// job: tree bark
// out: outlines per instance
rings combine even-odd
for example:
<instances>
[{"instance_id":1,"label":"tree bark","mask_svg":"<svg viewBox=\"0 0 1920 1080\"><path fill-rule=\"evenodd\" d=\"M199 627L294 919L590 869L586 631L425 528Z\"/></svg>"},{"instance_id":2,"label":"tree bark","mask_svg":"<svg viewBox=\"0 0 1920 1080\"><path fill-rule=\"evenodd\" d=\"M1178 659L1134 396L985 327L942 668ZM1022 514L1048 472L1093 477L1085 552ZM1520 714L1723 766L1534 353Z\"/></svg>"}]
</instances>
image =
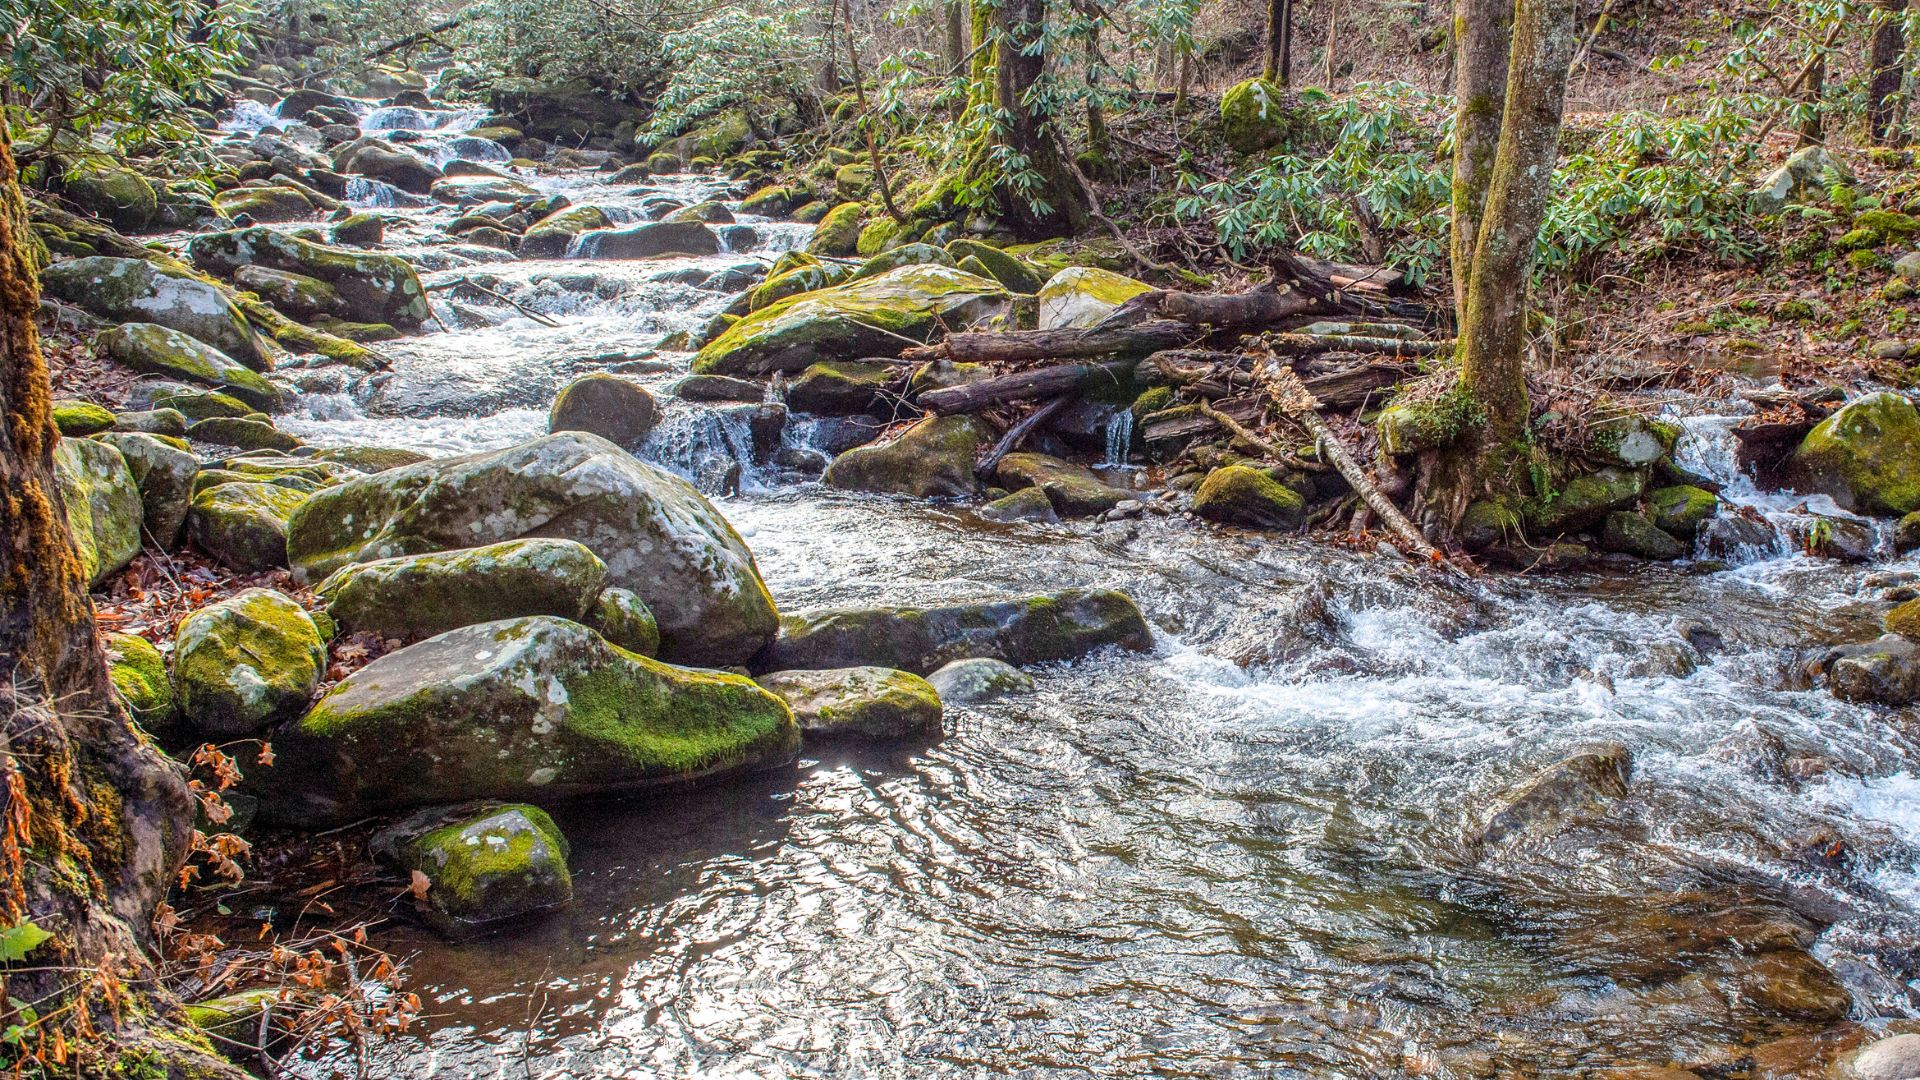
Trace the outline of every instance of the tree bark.
<instances>
[{"instance_id":1,"label":"tree bark","mask_svg":"<svg viewBox=\"0 0 1920 1080\"><path fill-rule=\"evenodd\" d=\"M1475 251L1486 198L1491 182L1506 101L1514 0L1455 0L1454 15L1456 103L1453 162L1451 260L1457 322L1465 322L1468 285L1473 275Z\"/></svg>"},{"instance_id":2,"label":"tree bark","mask_svg":"<svg viewBox=\"0 0 1920 1080\"><path fill-rule=\"evenodd\" d=\"M973 413L998 405L1061 395L1101 385L1119 385L1130 381L1138 361L1110 361L1104 363L1068 364L1009 374L974 383L928 391L918 396L917 403L929 411L941 415Z\"/></svg>"},{"instance_id":3,"label":"tree bark","mask_svg":"<svg viewBox=\"0 0 1920 1080\"><path fill-rule=\"evenodd\" d=\"M957 67L967 56L968 19L967 6L960 0L947 0L944 11L945 33L945 61L949 68Z\"/></svg>"},{"instance_id":4,"label":"tree bark","mask_svg":"<svg viewBox=\"0 0 1920 1080\"><path fill-rule=\"evenodd\" d=\"M1461 383L1486 413L1485 441L1504 445L1521 436L1528 416L1524 368L1524 338L1530 275L1557 159L1569 66L1576 42L1575 0L1522 0L1516 5L1505 106L1489 187L1485 195L1468 285L1466 316L1460 327L1458 354Z\"/></svg>"},{"instance_id":5,"label":"tree bark","mask_svg":"<svg viewBox=\"0 0 1920 1080\"><path fill-rule=\"evenodd\" d=\"M1002 0L991 10L997 39L992 103L998 116L992 137L980 141L973 150L966 172L996 191L1003 219L1024 235L1070 234L1084 230L1090 221L1088 197L1059 149L1051 119L1035 109L1026 96L1044 71L1047 56L1041 49L1041 29L1047 17L1046 0ZM1023 182L1005 175L1005 164L996 158L995 147L1004 147L1024 161Z\"/></svg>"},{"instance_id":6,"label":"tree bark","mask_svg":"<svg viewBox=\"0 0 1920 1080\"><path fill-rule=\"evenodd\" d=\"M1282 85L1284 61L1283 57L1290 43L1291 0L1268 0L1265 61L1262 73L1263 80Z\"/></svg>"},{"instance_id":7,"label":"tree bark","mask_svg":"<svg viewBox=\"0 0 1920 1080\"><path fill-rule=\"evenodd\" d=\"M1876 26L1871 39L1869 66L1868 113L1871 139L1877 144L1889 147L1903 142L1899 129L1899 96L1904 85L1906 47L1903 22L1908 0L1878 0L1879 16L1883 20Z\"/></svg>"},{"instance_id":8,"label":"tree bark","mask_svg":"<svg viewBox=\"0 0 1920 1080\"><path fill-rule=\"evenodd\" d=\"M1801 93L1801 102L1808 111L1796 128L1801 147L1818 145L1824 141L1824 117L1821 107L1827 68L1825 52L1817 55L1809 65L1807 78Z\"/></svg>"},{"instance_id":9,"label":"tree bark","mask_svg":"<svg viewBox=\"0 0 1920 1080\"><path fill-rule=\"evenodd\" d=\"M0 426L0 861L0 928L29 921L53 935L16 968L0 975L0 1001L27 1000L45 1020L32 1028L25 1050L62 1040L77 1057L59 1075L115 1076L126 1052L193 1075L240 1076L177 1021L177 1010L152 984L150 917L186 855L194 810L182 775L134 728L114 696L80 565L55 483L49 376L37 339L37 275L29 254L26 214L9 143L0 132L0 408L7 422ZM0 1026L22 1020L0 1005Z\"/></svg>"}]
</instances>

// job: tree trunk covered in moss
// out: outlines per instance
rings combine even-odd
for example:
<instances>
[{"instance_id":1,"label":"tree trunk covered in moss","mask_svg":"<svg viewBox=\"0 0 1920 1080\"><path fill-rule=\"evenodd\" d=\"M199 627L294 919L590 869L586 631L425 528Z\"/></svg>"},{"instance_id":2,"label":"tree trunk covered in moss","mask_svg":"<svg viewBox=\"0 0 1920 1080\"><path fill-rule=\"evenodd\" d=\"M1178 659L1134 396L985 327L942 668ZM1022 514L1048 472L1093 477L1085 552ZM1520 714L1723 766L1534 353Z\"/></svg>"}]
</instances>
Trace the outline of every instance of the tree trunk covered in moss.
<instances>
[{"instance_id":1,"label":"tree trunk covered in moss","mask_svg":"<svg viewBox=\"0 0 1920 1080\"><path fill-rule=\"evenodd\" d=\"M1518 0L1515 6L1506 99L1492 175L1484 199L1467 292L1466 316L1459 329L1461 382L1487 413L1487 439L1504 444L1522 434L1527 417L1523 356L1529 280L1557 160L1569 67L1576 42L1575 0Z\"/></svg>"},{"instance_id":2,"label":"tree trunk covered in moss","mask_svg":"<svg viewBox=\"0 0 1920 1080\"><path fill-rule=\"evenodd\" d=\"M1048 57L1037 47L1047 13L1046 0L1002 0L993 11L996 38L992 103L998 118L990 135L975 142L964 171L970 187L993 189L1003 220L1024 235L1069 234L1083 229L1091 219L1086 194L1061 151L1050 119L1026 99L1044 72Z\"/></svg>"},{"instance_id":3,"label":"tree trunk covered in moss","mask_svg":"<svg viewBox=\"0 0 1920 1080\"><path fill-rule=\"evenodd\" d=\"M1869 64L1868 113L1871 138L1878 145L1889 146L1900 143L1898 96L1904 85L1906 44L1903 21L1908 0L1878 0L1880 22L1871 37Z\"/></svg>"},{"instance_id":4,"label":"tree trunk covered in moss","mask_svg":"<svg viewBox=\"0 0 1920 1080\"><path fill-rule=\"evenodd\" d=\"M0 968L0 1000L29 1001L42 1019L18 1046L0 1047L0 1062L12 1068L16 1052L53 1054L61 1043L76 1059L49 1073L65 1075L242 1075L212 1055L203 1040L186 1033L152 991L149 920L183 859L193 822L192 804L182 776L132 725L113 695L81 568L53 479L53 450L59 438L51 421L49 376L37 338L38 285L28 246L26 215L9 143L0 133L0 409L6 421L0 428L0 862L0 928L29 922L52 935L10 970ZM0 1028L24 1021L0 1007ZM135 1071L137 1061L164 1072Z\"/></svg>"},{"instance_id":5,"label":"tree trunk covered in moss","mask_svg":"<svg viewBox=\"0 0 1920 1080\"><path fill-rule=\"evenodd\" d=\"M1490 186L1506 100L1514 0L1455 0L1454 20L1456 101L1452 195L1451 260L1457 322L1466 318L1467 284L1472 276L1474 252L1486 194Z\"/></svg>"},{"instance_id":6,"label":"tree trunk covered in moss","mask_svg":"<svg viewBox=\"0 0 1920 1080\"><path fill-rule=\"evenodd\" d=\"M993 4L988 0L972 0L969 6L972 56L969 73L968 106L989 105L993 99L993 82L998 50L997 45L992 43L995 28Z\"/></svg>"},{"instance_id":7,"label":"tree trunk covered in moss","mask_svg":"<svg viewBox=\"0 0 1920 1080\"><path fill-rule=\"evenodd\" d=\"M1292 0L1269 0L1267 16L1266 52L1262 79L1284 87L1290 84L1290 61L1293 14L1292 9Z\"/></svg>"}]
</instances>

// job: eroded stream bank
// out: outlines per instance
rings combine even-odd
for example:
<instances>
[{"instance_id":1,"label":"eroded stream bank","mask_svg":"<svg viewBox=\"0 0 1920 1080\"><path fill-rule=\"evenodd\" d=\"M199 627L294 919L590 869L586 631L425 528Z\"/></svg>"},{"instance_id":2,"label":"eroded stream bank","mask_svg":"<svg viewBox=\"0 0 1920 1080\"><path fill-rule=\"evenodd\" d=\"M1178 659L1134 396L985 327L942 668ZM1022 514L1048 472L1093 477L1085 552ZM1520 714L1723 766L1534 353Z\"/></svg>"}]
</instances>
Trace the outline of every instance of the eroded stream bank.
<instances>
[{"instance_id":1,"label":"eroded stream bank","mask_svg":"<svg viewBox=\"0 0 1920 1080\"><path fill-rule=\"evenodd\" d=\"M284 365L273 378L290 392L273 425L317 448L377 445L441 457L514 447L545 434L553 396L579 375L611 371L649 388L660 412L635 454L694 482L740 534L783 613L884 605L935 606L1102 587L1131 595L1154 628L1151 649L1031 666L1032 692L946 708L943 739L890 749L808 742L796 764L667 797L570 801L554 808L571 848L572 904L543 920L459 944L415 928L389 931L433 1017L427 1030L376 1050L387 1075L621 1075L1575 1075L1612 1066L1682 1064L1719 1076L1766 1067L1821 1068L1829 1048L1896 1029L1914 1013L1912 943L1920 891L1920 798L1908 711L1845 703L1807 678L1804 665L1829 643L1869 640L1916 568L1898 557L1855 563L1798 555L1786 537L1812 520L1806 499L1762 491L1739 474L1720 405L1676 397L1665 414L1683 430L1676 457L1771 528L1707 557L1553 576L1439 579L1391 555L1191 521L1177 496L1067 523L988 520L978 506L839 493L814 481L825 462L884 423L804 414L779 396L717 404L683 398L687 342L813 229L748 213L725 178L683 173L611 183L604 172L504 176L500 202L560 195L606 219L538 259L472 241L475 199L435 201L355 178L344 201L384 219L381 248L417 266L436 321L380 347L392 366ZM397 133L437 163L505 160L467 131L478 112L370 110L361 129ZM607 239L674 213L667 203L724 207L709 254L606 258ZM1085 432L1107 442L1105 482L1131 484L1139 447L1113 409ZM1489 813L1519 804L1514 836L1486 839ZM1811 509L1885 543L1872 524L1817 500Z\"/></svg>"}]
</instances>

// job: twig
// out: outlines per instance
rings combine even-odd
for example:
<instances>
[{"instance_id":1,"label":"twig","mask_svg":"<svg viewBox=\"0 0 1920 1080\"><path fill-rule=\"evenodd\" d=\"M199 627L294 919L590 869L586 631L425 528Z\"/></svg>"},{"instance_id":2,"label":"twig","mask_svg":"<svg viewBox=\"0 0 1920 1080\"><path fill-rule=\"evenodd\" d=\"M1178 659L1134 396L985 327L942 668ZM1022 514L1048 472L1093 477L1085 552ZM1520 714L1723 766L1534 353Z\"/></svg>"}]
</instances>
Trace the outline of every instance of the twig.
<instances>
[{"instance_id":1,"label":"twig","mask_svg":"<svg viewBox=\"0 0 1920 1080\"><path fill-rule=\"evenodd\" d=\"M464 285L492 298L509 305L535 321L549 327L557 328L562 324L548 316L496 291L474 282L470 277L463 276L453 281L428 287L426 291L444 291Z\"/></svg>"},{"instance_id":2,"label":"twig","mask_svg":"<svg viewBox=\"0 0 1920 1080\"><path fill-rule=\"evenodd\" d=\"M1000 460L1010 453L1035 429L1077 399L1077 394L1069 393L1056 397L1014 425L991 450L975 470L976 475L984 479L991 476Z\"/></svg>"}]
</instances>

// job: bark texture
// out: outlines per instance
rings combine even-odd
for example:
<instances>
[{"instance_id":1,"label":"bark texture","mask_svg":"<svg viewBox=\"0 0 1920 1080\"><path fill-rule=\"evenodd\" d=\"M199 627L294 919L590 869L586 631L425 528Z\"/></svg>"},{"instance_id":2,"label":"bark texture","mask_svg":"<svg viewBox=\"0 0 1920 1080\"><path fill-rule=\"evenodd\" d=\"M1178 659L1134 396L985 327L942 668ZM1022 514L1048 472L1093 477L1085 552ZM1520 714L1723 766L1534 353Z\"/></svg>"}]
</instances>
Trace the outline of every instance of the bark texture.
<instances>
[{"instance_id":1,"label":"bark texture","mask_svg":"<svg viewBox=\"0 0 1920 1080\"><path fill-rule=\"evenodd\" d=\"M1903 141L1900 136L1898 96L1904 86L1906 41L1902 22L1907 6L1907 0L1877 0L1879 22L1871 36L1869 66L1870 73L1868 108L1870 133L1875 144L1891 146Z\"/></svg>"},{"instance_id":2,"label":"bark texture","mask_svg":"<svg viewBox=\"0 0 1920 1080\"><path fill-rule=\"evenodd\" d=\"M18 968L0 975L0 997L31 1001L44 1020L27 1040L29 1051L57 1038L75 1057L61 1075L120 1075L143 1062L170 1075L241 1076L170 1019L170 1005L150 994L150 918L184 857L194 812L182 775L133 726L113 696L87 590L53 477L53 453L58 437L51 421L49 381L35 326L39 297L24 209L10 146L0 133L0 414L0 667L0 926L28 920L53 935Z\"/></svg>"},{"instance_id":3,"label":"bark texture","mask_svg":"<svg viewBox=\"0 0 1920 1080\"><path fill-rule=\"evenodd\" d=\"M1039 47L1040 30L1047 16L1047 0L1003 0L991 10L996 37L992 103L1001 118L993 136L976 145L966 172L977 182L986 182L997 191L1002 218L1022 234L1040 236L1084 231L1092 219L1086 193L1060 150L1051 123L1027 101L1027 94L1045 69L1046 57ZM1026 162L1022 183L1007 175L994 150L1002 146Z\"/></svg>"},{"instance_id":4,"label":"bark texture","mask_svg":"<svg viewBox=\"0 0 1920 1080\"><path fill-rule=\"evenodd\" d=\"M1457 318L1464 322L1467 305L1467 284L1472 276L1479 227L1492 177L1506 101L1514 0L1455 0L1454 26L1456 94L1455 145L1452 192L1451 260Z\"/></svg>"}]
</instances>

